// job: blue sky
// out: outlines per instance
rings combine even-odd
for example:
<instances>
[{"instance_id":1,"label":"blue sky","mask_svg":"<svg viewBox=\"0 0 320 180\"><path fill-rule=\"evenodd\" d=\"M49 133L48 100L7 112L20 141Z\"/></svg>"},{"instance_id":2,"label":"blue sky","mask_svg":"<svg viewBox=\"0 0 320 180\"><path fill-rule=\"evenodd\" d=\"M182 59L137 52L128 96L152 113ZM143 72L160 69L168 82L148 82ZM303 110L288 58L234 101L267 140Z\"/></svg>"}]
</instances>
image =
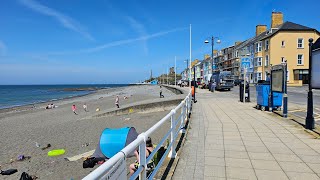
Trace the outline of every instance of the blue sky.
<instances>
[{"instance_id":1,"label":"blue sky","mask_svg":"<svg viewBox=\"0 0 320 180\"><path fill-rule=\"evenodd\" d=\"M218 36L221 40L221 44L216 44L214 49L220 49L254 36L256 24L265 24L270 27L272 10L284 12L284 20L294 22L320 30L320 15L317 8L320 4L318 0L237 0L221 1L205 0L201 1L137 0L124 1L110 0L96 0L92 1L80 0L75 1L55 0L1 0L0 12L0 84L66 84L89 83L130 83L145 79L150 76L150 69L155 76L166 72L168 68L174 66L174 59L177 55L177 71L181 72L186 66L184 60L189 58L189 24L192 24L192 59L203 59L204 54L210 54L211 46L203 43L209 35Z\"/></svg>"}]
</instances>

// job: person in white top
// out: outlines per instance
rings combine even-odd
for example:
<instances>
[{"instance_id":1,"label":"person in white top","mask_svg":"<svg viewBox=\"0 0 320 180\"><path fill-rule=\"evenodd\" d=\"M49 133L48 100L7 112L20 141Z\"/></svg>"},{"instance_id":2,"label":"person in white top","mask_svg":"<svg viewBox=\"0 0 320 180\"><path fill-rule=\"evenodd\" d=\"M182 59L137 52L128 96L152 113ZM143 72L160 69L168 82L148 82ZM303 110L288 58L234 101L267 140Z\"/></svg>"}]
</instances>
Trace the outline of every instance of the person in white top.
<instances>
[{"instance_id":1,"label":"person in white top","mask_svg":"<svg viewBox=\"0 0 320 180\"><path fill-rule=\"evenodd\" d=\"M119 107L119 96L117 95L116 97L115 104L117 107L118 109Z\"/></svg>"},{"instance_id":2,"label":"person in white top","mask_svg":"<svg viewBox=\"0 0 320 180\"><path fill-rule=\"evenodd\" d=\"M87 106L85 102L83 105L83 108L86 113L87 111Z\"/></svg>"}]
</instances>

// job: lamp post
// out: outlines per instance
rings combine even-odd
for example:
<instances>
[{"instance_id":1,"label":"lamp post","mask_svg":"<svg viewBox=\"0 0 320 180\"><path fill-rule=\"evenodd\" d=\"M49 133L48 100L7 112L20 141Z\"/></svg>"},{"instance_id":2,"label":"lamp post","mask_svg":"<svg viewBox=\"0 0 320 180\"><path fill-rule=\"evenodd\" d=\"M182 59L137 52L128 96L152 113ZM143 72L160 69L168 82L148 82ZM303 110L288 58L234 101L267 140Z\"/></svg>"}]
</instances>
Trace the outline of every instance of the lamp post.
<instances>
[{"instance_id":1,"label":"lamp post","mask_svg":"<svg viewBox=\"0 0 320 180\"><path fill-rule=\"evenodd\" d=\"M270 89L268 99L269 112L272 112L273 104L273 98L272 85L273 81L272 83L272 64L270 64L270 70L271 68L270 75Z\"/></svg>"},{"instance_id":2,"label":"lamp post","mask_svg":"<svg viewBox=\"0 0 320 180\"><path fill-rule=\"evenodd\" d=\"M286 118L287 118L288 110L288 102L287 87L287 62L286 60L283 64L284 68L284 88L283 103L283 117Z\"/></svg>"},{"instance_id":3,"label":"lamp post","mask_svg":"<svg viewBox=\"0 0 320 180\"><path fill-rule=\"evenodd\" d=\"M211 72L213 75L213 62L214 64L213 57L213 52L214 42L216 38L217 40L218 45L220 42L221 44L220 38L218 37L211 36L211 68L212 66ZM209 40L205 40L205 43L209 43Z\"/></svg>"},{"instance_id":4,"label":"lamp post","mask_svg":"<svg viewBox=\"0 0 320 180\"><path fill-rule=\"evenodd\" d=\"M308 95L307 111L307 115L305 124L305 128L310 130L314 129L315 121L314 122L313 111L313 94L311 85L312 71L312 50L313 40L311 37L309 40L309 74Z\"/></svg>"},{"instance_id":5,"label":"lamp post","mask_svg":"<svg viewBox=\"0 0 320 180\"><path fill-rule=\"evenodd\" d=\"M196 100L196 74L195 76L196 72L196 65L194 65L194 82L193 80L194 86L194 103L198 102Z\"/></svg>"},{"instance_id":6,"label":"lamp post","mask_svg":"<svg viewBox=\"0 0 320 180\"><path fill-rule=\"evenodd\" d=\"M177 71L176 64L176 55L175 58L175 67L174 71L175 75L175 87L177 85L176 80L176 69Z\"/></svg>"},{"instance_id":7,"label":"lamp post","mask_svg":"<svg viewBox=\"0 0 320 180\"><path fill-rule=\"evenodd\" d=\"M188 78L188 67L189 69L188 59L185 59L187 60L183 61L187 63L186 74L186 81Z\"/></svg>"},{"instance_id":8,"label":"lamp post","mask_svg":"<svg viewBox=\"0 0 320 180\"><path fill-rule=\"evenodd\" d=\"M168 67L167 69L167 85L169 85L168 79L168 75L169 71L168 73Z\"/></svg>"}]
</instances>

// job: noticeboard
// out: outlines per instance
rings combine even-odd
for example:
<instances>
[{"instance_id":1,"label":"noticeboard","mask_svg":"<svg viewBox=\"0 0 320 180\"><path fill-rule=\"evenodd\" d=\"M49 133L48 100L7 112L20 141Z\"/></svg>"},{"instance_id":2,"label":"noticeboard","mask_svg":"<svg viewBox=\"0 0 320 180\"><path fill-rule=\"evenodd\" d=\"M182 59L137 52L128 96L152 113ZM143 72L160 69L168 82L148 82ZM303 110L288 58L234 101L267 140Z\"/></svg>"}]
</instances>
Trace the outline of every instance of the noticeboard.
<instances>
[{"instance_id":1,"label":"noticeboard","mask_svg":"<svg viewBox=\"0 0 320 180\"><path fill-rule=\"evenodd\" d=\"M311 71L312 75L311 80L311 85L312 89L320 89L320 79L319 81L320 73L320 48L315 46L316 50L312 52L312 67ZM320 37L315 44L315 45L319 45L318 41L320 41Z\"/></svg>"},{"instance_id":2,"label":"noticeboard","mask_svg":"<svg viewBox=\"0 0 320 180\"><path fill-rule=\"evenodd\" d=\"M271 81L272 86L271 87L271 91L276 92L283 93L284 91L284 70L282 65L277 65L279 66L274 66L272 70L271 71L271 79L272 83Z\"/></svg>"}]
</instances>

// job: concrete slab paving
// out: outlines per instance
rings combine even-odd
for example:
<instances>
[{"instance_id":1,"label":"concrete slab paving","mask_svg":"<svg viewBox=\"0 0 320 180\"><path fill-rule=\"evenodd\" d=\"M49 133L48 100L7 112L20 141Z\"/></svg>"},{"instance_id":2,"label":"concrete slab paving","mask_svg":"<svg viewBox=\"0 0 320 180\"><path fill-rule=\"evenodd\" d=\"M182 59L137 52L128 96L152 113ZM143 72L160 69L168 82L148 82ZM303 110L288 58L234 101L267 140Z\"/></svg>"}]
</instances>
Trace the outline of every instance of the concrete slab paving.
<instances>
[{"instance_id":1,"label":"concrete slab paving","mask_svg":"<svg viewBox=\"0 0 320 180\"><path fill-rule=\"evenodd\" d=\"M193 109L190 121L190 128L186 137L185 143L181 150L178 164L172 178L176 180L185 179L208 179L212 180L216 179L220 180L233 179L270 179L274 180L291 179L320 179L320 140L315 138L312 134L307 133L303 128L294 122L288 119L284 119L272 113L259 111L253 108L255 103L242 103L238 102L238 97L230 96L229 92L216 92L212 93L207 90L197 89L197 103L193 105Z\"/></svg>"}]
</instances>

